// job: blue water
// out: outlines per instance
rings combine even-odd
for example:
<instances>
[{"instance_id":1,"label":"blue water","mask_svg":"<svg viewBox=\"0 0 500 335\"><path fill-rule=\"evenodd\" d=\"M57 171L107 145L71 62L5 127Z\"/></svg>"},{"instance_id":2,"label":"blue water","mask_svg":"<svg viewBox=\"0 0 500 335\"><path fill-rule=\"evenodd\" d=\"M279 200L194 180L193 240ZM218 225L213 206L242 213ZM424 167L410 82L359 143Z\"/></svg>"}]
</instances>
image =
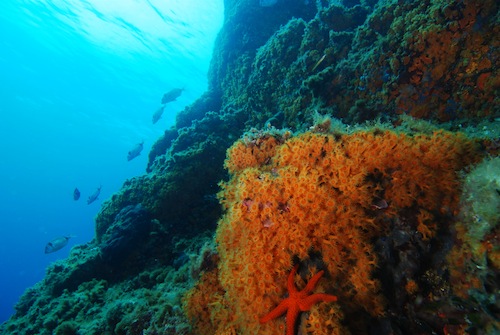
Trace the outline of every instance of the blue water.
<instances>
[{"instance_id":1,"label":"blue water","mask_svg":"<svg viewBox=\"0 0 500 335\"><path fill-rule=\"evenodd\" d=\"M3 0L0 5L0 161L0 321L6 321L14 311L13 306L25 289L43 278L47 265L68 255L71 246L88 242L94 237L94 218L103 202L119 189L125 180L144 173L150 148L163 131L174 123L176 113L203 93L207 84L206 76L215 37L222 24L223 14L223 0ZM162 119L153 125L151 119L166 91L177 87L186 89L177 101L167 104ZM56 237L69 234L75 235L64 249L52 254L43 254L46 243ZM140 156L128 163L127 152L143 140L144 150ZM99 200L89 205L85 202L100 184L102 188ZM73 189L79 187L82 195L79 201L73 201Z\"/></svg>"}]
</instances>

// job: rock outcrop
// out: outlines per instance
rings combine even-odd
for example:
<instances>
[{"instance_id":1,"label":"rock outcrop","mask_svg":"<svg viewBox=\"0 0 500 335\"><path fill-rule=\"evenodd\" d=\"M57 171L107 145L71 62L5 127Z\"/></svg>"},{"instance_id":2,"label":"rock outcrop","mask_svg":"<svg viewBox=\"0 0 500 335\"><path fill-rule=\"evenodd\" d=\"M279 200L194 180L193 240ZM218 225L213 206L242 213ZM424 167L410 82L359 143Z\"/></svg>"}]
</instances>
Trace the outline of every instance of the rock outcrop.
<instances>
[{"instance_id":1,"label":"rock outcrop","mask_svg":"<svg viewBox=\"0 0 500 335\"><path fill-rule=\"evenodd\" d=\"M67 260L57 262L49 267L45 279L26 292L17 305L15 316L0 326L1 334L194 334L196 330L218 329L200 319L187 318L184 310L193 305L180 299L193 285L188 297L199 299L199 306L209 306L199 316L232 317L224 301L235 288L227 288L227 269L219 274L217 266L228 263L216 250L212 236L223 213L216 195L220 190L218 183L229 178L224 166L227 149L244 134L243 142L251 149L273 136L294 137L309 130L339 141L354 128L395 128L414 137L444 129L453 132L466 131L475 143L478 155L498 156L500 138L499 79L498 2L493 0L447 1L388 1L362 0L328 1L280 0L268 8L253 0L225 0L225 22L217 39L209 74L209 86L206 93L177 116L176 125L166 131L150 151L147 173L125 182L121 190L103 204L95 222L96 237L90 243L73 248ZM324 307L310 311L307 324L332 325L321 318L333 316L345 332L381 334L399 331L398 322L415 321L407 334L473 332L481 334L496 330L494 320L498 307L498 223L489 218L488 229L473 241L461 244L454 236L469 236L467 221L459 225L458 220L476 220L477 216L443 207L415 218L416 208L409 205L406 210L387 219L386 236L377 235L370 249L377 253L367 271L378 285L376 306L382 310L390 305L390 315L351 309L340 301L331 310ZM418 245L423 238L440 253L438 264L431 258L400 261L395 258L430 254ZM412 276L395 295L388 295L386 285L406 271ZM290 261L313 267L322 266L318 253L312 252L308 262L292 254ZM389 186L405 180L392 171L375 192L385 193ZM482 268L462 281L457 274L473 265L480 258ZM362 215L392 206L389 198L386 203L364 204L375 208L358 208ZM436 218L446 228L426 231L426 216ZM238 334L252 334L254 330L245 328L261 315L254 315L252 320L238 323ZM431 309L444 302L446 293L461 307ZM271 155L257 165L272 177L275 172L266 170L274 160ZM416 302L433 302L432 308L415 314ZM417 199L430 189L411 189L407 199ZM373 170L371 177L360 184L383 180L381 171ZM309 334L320 334L319 330L307 326L303 331ZM288 274L282 266L279 286ZM210 305L202 293L210 289ZM387 270L386 275L373 270L378 266ZM265 329L278 329L281 320ZM474 244L474 253L468 253L468 243ZM276 303L279 297L274 297L265 304ZM413 301L395 301L402 296ZM462 206L473 206L470 198ZM436 323L436 310L442 319ZM422 151L434 150L431 144ZM228 326L225 335L235 330Z\"/></svg>"}]
</instances>

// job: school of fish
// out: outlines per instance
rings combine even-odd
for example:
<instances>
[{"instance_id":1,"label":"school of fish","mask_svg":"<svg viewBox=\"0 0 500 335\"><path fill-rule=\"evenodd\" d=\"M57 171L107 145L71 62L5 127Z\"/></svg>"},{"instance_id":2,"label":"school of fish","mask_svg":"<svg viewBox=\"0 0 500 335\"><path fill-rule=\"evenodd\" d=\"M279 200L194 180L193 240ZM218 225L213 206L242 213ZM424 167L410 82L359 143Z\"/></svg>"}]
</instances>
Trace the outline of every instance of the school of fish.
<instances>
[{"instance_id":1,"label":"school of fish","mask_svg":"<svg viewBox=\"0 0 500 335\"><path fill-rule=\"evenodd\" d=\"M165 109L166 104L176 100L182 93L185 88L174 88L164 94L161 100L161 105L156 111L153 115L152 120L154 124L160 120L162 116ZM68 235L59 237L58 237L47 243L45 247L45 254L53 253L60 250L66 246L70 238L74 236ZM130 161L140 155L143 149L144 145L144 141L137 144L128 152L127 156L127 160ZM101 191L102 185L101 185L87 198L87 206L98 200ZM80 200L81 193L79 189L75 188L73 192L73 200L76 201Z\"/></svg>"}]
</instances>

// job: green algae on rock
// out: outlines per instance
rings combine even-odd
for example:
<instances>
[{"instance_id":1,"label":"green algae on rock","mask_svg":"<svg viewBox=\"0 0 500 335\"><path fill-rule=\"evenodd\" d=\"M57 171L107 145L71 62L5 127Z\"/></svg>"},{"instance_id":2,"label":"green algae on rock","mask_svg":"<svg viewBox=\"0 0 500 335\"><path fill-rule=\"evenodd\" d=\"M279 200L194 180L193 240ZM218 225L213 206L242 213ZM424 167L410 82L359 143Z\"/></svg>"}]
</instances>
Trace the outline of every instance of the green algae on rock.
<instances>
[{"instance_id":1,"label":"green algae on rock","mask_svg":"<svg viewBox=\"0 0 500 335\"><path fill-rule=\"evenodd\" d=\"M244 133L255 129L288 129L292 132L310 129L326 132L326 115L334 123L353 128L366 121L384 120L386 126L399 125L409 131L432 132L437 129L462 130L489 139L483 150L498 156L498 132L486 132L480 121L498 129L498 78L499 60L494 55L499 46L498 5L495 1L362 1L319 1L287 0L268 8L260 7L255 0L225 0L225 21L216 43L210 68L208 90L201 98L178 114L175 126L165 131L150 153L147 174L126 181L120 191L104 203L96 219L94 240L85 245L74 247L69 257L50 266L44 279L26 292L17 304L15 315L0 327L0 332L10 334L193 334L181 308L180 299L202 272L216 268L217 258L206 237L213 233L221 213L216 197L219 181L228 178L223 166L227 148ZM478 286L491 288L491 274L498 274L498 268L490 268L479 278L471 276L466 283L460 281L460 272L450 274L459 294L466 298L471 287L475 288L477 306L493 301L488 307L492 310L498 300L495 294ZM489 205L485 208L471 206L488 224L468 233L490 243L480 248L493 248L496 242L491 233L497 231ZM450 288L445 278L431 271L421 275L421 282L433 287ZM417 302L423 299L417 286L404 287ZM470 256L470 249L462 245L455 255ZM391 319L382 319L377 326L390 330ZM489 320L484 310L480 310L473 320ZM388 240L399 244L400 236L389 236ZM393 262L391 255L399 251L390 249L387 263ZM419 320L425 329L433 328L424 320ZM493 264L483 257L480 266ZM481 179L470 174L470 179L478 183ZM470 326L481 334L477 323ZM353 326L356 320L345 320ZM451 239L435 243L451 243Z\"/></svg>"}]
</instances>

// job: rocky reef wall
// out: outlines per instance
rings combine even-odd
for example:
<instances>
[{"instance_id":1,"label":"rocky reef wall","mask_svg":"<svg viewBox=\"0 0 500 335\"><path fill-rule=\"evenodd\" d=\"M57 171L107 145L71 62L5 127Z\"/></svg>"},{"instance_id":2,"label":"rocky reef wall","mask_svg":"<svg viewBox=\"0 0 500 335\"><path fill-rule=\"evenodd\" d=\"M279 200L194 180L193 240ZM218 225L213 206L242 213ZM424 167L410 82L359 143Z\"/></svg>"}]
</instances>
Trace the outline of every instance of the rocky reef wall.
<instances>
[{"instance_id":1,"label":"rocky reef wall","mask_svg":"<svg viewBox=\"0 0 500 335\"><path fill-rule=\"evenodd\" d=\"M225 23L217 39L209 72L209 88L203 96L178 114L175 126L165 132L151 150L146 174L125 182L120 192L104 203L96 219L96 239L73 249L69 258L51 265L44 280L26 292L16 307L16 314L0 327L1 334L252 334L261 327L272 334L282 334L283 317L260 326L259 317L282 299L292 264L302 264L296 282L302 286L316 270L327 270L319 288L339 297L339 304L315 306L300 324L306 334L320 334L324 331L383 334L398 330L398 324L410 325L411 333L431 332L461 334L465 332L464 316L474 316L473 331L484 334L498 308L494 278L498 278L498 215L473 201L477 194L471 191L479 178L488 195L496 196L498 175L485 180L471 174L461 201L462 179L455 175L460 168L465 176L484 156L496 157L500 148L498 5L497 1L387 1L361 0L329 1L279 0L272 6L261 6L254 0L225 0ZM350 231L351 241L332 243L314 235L315 225L331 236L327 221L308 222L304 237L286 235L287 247L272 253L266 264L280 263L269 272L261 273L246 266L264 250L272 250L271 242L247 224L256 219L261 230L273 227L278 215L304 215L315 209L327 216L334 207L343 232ZM262 198L256 208L268 214L231 229L256 200L236 174L246 173L254 183L268 182L275 193L284 191L275 181L285 177L290 195L298 188L306 198L299 204L284 198ZM327 173L321 182L304 184L297 174L283 175L293 164L276 165L289 147L288 160L315 161L297 170L309 178L325 161L326 144L338 146L341 161L330 159L350 181L338 188ZM447 175L439 186L426 184L423 176L412 174L412 164L420 165L428 174ZM369 170L357 171L357 165L379 156L383 146L392 155L400 155L391 161L371 161ZM392 151L383 140L392 136L408 144L408 150ZM234 235L262 236L260 248ZM367 144L361 157L348 152L348 146ZM219 181L228 180L231 173L233 180L218 199ZM457 298L456 305L440 303L444 293ZM320 194L326 201L319 208L308 206ZM437 303L439 308L422 310L422 301ZM408 162L404 155L414 150L420 157ZM308 136L316 146L296 146ZM226 150L245 134L230 151L225 171ZM335 193L319 191L330 183ZM217 235L218 249L212 237L220 219ZM408 312L391 318L389 314L404 309ZM469 271L470 277L460 278L460 271ZM265 304L255 307L252 296ZM405 169L390 164L404 161ZM466 132L470 138L455 133L459 130ZM361 242L365 250L353 250ZM346 263L334 257L338 251ZM426 154L435 160L421 161ZM345 284L334 284L340 277Z\"/></svg>"}]
</instances>

